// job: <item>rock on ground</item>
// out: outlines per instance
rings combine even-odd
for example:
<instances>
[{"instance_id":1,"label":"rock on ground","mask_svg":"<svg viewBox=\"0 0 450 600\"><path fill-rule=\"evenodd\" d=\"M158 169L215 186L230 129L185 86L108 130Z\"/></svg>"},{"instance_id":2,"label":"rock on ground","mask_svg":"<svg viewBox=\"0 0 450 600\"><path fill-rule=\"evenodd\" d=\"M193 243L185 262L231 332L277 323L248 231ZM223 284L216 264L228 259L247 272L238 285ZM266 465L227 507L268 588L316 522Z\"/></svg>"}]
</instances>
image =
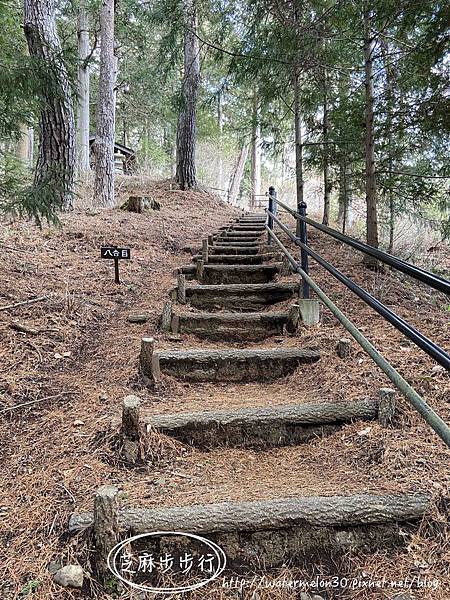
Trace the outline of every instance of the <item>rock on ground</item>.
<instances>
[{"instance_id":1,"label":"rock on ground","mask_svg":"<svg viewBox=\"0 0 450 600\"><path fill-rule=\"evenodd\" d=\"M82 588L83 584L83 569L78 565L66 565L60 569L55 573L53 578L56 583L64 587Z\"/></svg>"}]
</instances>

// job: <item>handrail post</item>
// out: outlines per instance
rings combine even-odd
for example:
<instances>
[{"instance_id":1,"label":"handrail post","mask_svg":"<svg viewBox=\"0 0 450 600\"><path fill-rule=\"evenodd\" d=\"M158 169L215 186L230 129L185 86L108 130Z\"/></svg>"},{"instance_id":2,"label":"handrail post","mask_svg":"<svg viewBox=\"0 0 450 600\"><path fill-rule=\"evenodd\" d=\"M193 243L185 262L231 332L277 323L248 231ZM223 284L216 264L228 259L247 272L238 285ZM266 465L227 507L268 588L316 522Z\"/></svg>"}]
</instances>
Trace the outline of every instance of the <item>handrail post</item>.
<instances>
[{"instance_id":1,"label":"handrail post","mask_svg":"<svg viewBox=\"0 0 450 600\"><path fill-rule=\"evenodd\" d=\"M298 218L298 226L300 242L307 245L308 241L307 230L307 224L302 220ZM301 246L301 264L303 271L307 274L309 274L308 258L308 254L305 249ZM304 299L310 299L310 287L307 281L303 277L302 282L302 290ZM307 214L306 210L308 205L303 201L298 205L298 211L301 216L305 217Z\"/></svg>"},{"instance_id":2,"label":"handrail post","mask_svg":"<svg viewBox=\"0 0 450 600\"><path fill-rule=\"evenodd\" d=\"M274 187L270 185L268 194L269 198L268 209L271 214L276 214L276 203L277 193ZM268 225L269 229L273 231L273 218L269 213L268 218ZM268 245L272 245L272 239L270 233L268 233Z\"/></svg>"}]
</instances>

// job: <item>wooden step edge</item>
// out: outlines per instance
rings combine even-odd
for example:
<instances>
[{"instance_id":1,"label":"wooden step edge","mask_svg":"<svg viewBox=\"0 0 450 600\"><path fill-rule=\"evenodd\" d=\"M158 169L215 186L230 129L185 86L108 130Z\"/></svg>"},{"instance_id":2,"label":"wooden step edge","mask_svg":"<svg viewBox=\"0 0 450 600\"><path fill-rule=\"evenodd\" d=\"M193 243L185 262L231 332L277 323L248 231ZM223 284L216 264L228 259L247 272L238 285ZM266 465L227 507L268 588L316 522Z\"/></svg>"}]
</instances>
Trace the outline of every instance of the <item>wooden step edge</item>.
<instances>
[{"instance_id":1,"label":"wooden step edge","mask_svg":"<svg viewBox=\"0 0 450 600\"><path fill-rule=\"evenodd\" d=\"M179 317L180 320L190 320L199 322L204 321L211 321L219 323L248 323L269 322L276 321L287 322L289 316L289 312L259 312L247 313L225 312L216 313L214 312L182 312L174 311L174 314Z\"/></svg>"},{"instance_id":2,"label":"wooden step edge","mask_svg":"<svg viewBox=\"0 0 450 600\"><path fill-rule=\"evenodd\" d=\"M229 349L225 348L204 350L167 350L157 351L153 353L154 359L158 359L160 364L166 361L175 362L181 362L186 361L202 363L211 361L215 362L250 361L254 360L265 361L277 361L299 360L312 361L319 360L321 355L320 349L316 347L309 348L275 348L253 349Z\"/></svg>"},{"instance_id":3,"label":"wooden step edge","mask_svg":"<svg viewBox=\"0 0 450 600\"><path fill-rule=\"evenodd\" d=\"M206 263L204 266L204 270L208 271L216 271L223 272L221 271L256 272L271 272L276 273L280 271L282 267L282 263L260 264L251 265L233 264L214 264Z\"/></svg>"},{"instance_id":4,"label":"wooden step edge","mask_svg":"<svg viewBox=\"0 0 450 600\"><path fill-rule=\"evenodd\" d=\"M177 413L166 415L151 415L143 416L143 421L161 431L191 428L198 428L213 425L217 428L229 425L248 425L252 424L271 425L277 423L284 423L306 425L316 425L357 420L373 420L377 418L379 402L376 400L365 399L353 401L294 404L271 406L248 407L237 409L203 411L188 413Z\"/></svg>"},{"instance_id":5,"label":"wooden step edge","mask_svg":"<svg viewBox=\"0 0 450 600\"><path fill-rule=\"evenodd\" d=\"M379 401L366 399L346 402L308 403L291 405L248 407L237 409L202 411L191 413L179 413L167 415L143 415L143 421L149 427L156 428L160 433L174 438L186 445L206 449L222 447L249 448L259 450L277 447L299 445L335 432L345 424L355 421L372 421L378 418Z\"/></svg>"},{"instance_id":6,"label":"wooden step edge","mask_svg":"<svg viewBox=\"0 0 450 600\"><path fill-rule=\"evenodd\" d=\"M369 495L362 494L345 496L318 496L285 498L248 502L224 502L212 504L153 509L136 507L119 510L118 523L121 531L132 531L137 534L153 531L183 531L188 527L190 533L208 533L247 532L282 529L308 524L323 527L339 527L412 521L421 519L430 507L431 498L428 494L402 495ZM88 512L72 513L69 522L69 531L74 532L93 526L93 512Z\"/></svg>"},{"instance_id":7,"label":"wooden step edge","mask_svg":"<svg viewBox=\"0 0 450 600\"><path fill-rule=\"evenodd\" d=\"M209 285L201 284L197 285L191 284L186 284L186 293L191 291L196 292L204 290L204 291L233 292L250 292L250 293L270 291L292 291L294 292L300 289L300 284L293 282L280 283L272 282L267 283L229 284L215 284Z\"/></svg>"}]
</instances>

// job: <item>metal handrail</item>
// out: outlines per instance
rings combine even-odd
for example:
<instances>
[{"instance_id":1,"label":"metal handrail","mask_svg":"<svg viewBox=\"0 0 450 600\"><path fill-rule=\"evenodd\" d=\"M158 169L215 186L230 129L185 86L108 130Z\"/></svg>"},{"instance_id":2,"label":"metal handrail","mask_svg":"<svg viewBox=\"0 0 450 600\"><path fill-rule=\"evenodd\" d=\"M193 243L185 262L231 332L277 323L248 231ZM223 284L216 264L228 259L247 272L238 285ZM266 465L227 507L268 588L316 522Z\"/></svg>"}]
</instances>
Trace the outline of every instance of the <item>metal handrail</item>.
<instances>
[{"instance_id":1,"label":"metal handrail","mask_svg":"<svg viewBox=\"0 0 450 600\"><path fill-rule=\"evenodd\" d=\"M380 353L349 319L339 309L307 273L302 269L294 258L271 229L266 224L266 229L270 238L273 239L289 261L295 272L299 274L303 278L346 329L369 355L379 367L432 428L450 449L450 428L445 422L416 391Z\"/></svg>"},{"instance_id":2,"label":"metal handrail","mask_svg":"<svg viewBox=\"0 0 450 600\"><path fill-rule=\"evenodd\" d=\"M267 212L293 242L302 249L336 278L357 295L397 329L445 368L450 370L450 355L428 338L422 334L407 322L384 305L368 292L359 286L349 278L342 273L308 246L300 241L274 214L267 210Z\"/></svg>"},{"instance_id":3,"label":"metal handrail","mask_svg":"<svg viewBox=\"0 0 450 600\"><path fill-rule=\"evenodd\" d=\"M319 223L299 213L278 200L276 200L277 204L290 213L296 219L304 222L348 245L386 264L431 287L450 296L450 281L431 272L411 264L401 259L342 233L325 225Z\"/></svg>"}]
</instances>

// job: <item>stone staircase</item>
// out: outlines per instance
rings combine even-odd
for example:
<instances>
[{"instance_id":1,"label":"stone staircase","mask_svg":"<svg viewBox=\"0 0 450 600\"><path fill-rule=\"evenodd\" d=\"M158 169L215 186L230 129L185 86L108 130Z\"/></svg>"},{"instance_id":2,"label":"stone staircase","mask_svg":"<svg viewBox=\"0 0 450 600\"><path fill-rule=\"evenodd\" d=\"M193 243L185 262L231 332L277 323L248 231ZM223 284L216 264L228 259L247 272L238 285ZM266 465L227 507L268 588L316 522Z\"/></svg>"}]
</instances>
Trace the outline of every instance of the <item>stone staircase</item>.
<instances>
[{"instance_id":1,"label":"stone staircase","mask_svg":"<svg viewBox=\"0 0 450 600\"><path fill-rule=\"evenodd\" d=\"M299 337L292 337L288 347L282 347L273 340L295 332L299 322L299 282L281 282L280 255L265 243L264 215L246 215L208 239L192 264L179 269L177 286L170 291L170 299L164 308L162 326L167 334L166 346L174 334L192 341L192 348L156 347L153 338L142 339L140 366L145 381L153 382L167 376L200 386L213 384L212 392L228 386L275 382L320 360L321 352L318 347L300 347ZM121 530L138 533L157 530L194 532L211 538L223 547L232 565L277 566L284 564L308 564L312 555L344 553L357 549L368 551L401 546L429 506L427 495L352 493L332 496L302 493L301 487L292 491L292 496L237 502L217 502L165 508L126 508L119 515ZM344 424L353 421L382 420L386 407L376 400L366 398L349 401L306 401L297 394L298 401L271 405L269 396L255 397L251 406L221 407L218 392L217 403L212 410L148 413L142 416L145 425L201 451L221 453L230 448L278 453L290 447L294 451L310 441L335 432ZM76 531L92 525L92 513L72 515L70 529ZM290 392L286 383L286 399L297 398ZM320 479L322 471L318 462L316 476ZM268 471L263 478L269 482L272 476Z\"/></svg>"}]
</instances>

